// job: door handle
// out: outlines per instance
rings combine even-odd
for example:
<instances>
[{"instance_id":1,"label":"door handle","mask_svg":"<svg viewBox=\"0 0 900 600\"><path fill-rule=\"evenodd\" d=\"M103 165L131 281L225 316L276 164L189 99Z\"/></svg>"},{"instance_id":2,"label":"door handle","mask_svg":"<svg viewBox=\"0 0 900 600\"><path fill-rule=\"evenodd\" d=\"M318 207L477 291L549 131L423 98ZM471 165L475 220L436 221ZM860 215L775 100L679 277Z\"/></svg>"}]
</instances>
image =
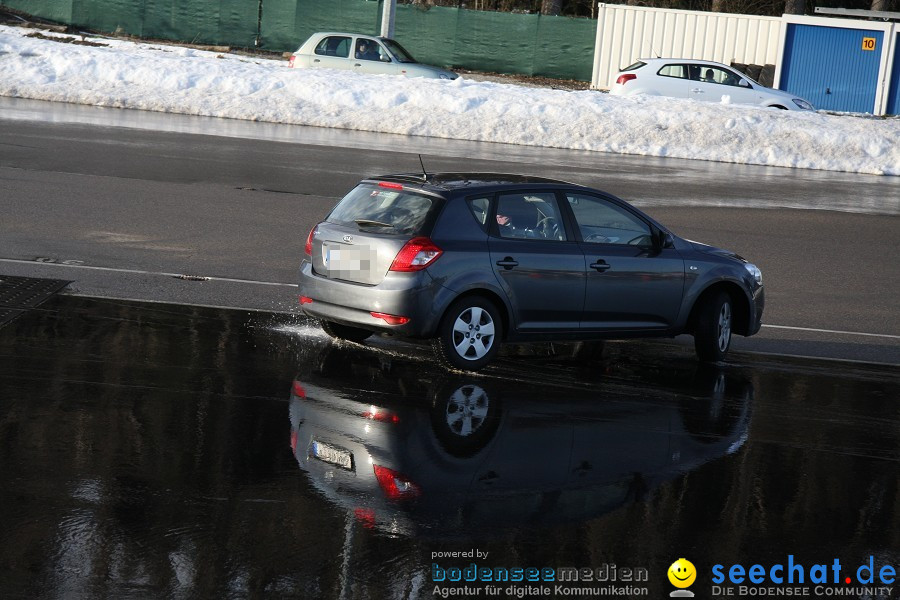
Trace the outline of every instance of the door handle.
<instances>
[{"instance_id":1,"label":"door handle","mask_svg":"<svg viewBox=\"0 0 900 600\"><path fill-rule=\"evenodd\" d=\"M511 257L507 256L502 260L496 262L497 266L500 266L507 270L509 270L514 267L518 266L519 263Z\"/></svg>"},{"instance_id":2,"label":"door handle","mask_svg":"<svg viewBox=\"0 0 900 600\"><path fill-rule=\"evenodd\" d=\"M359 63L354 63L354 66L357 67L361 67L361 64Z\"/></svg>"},{"instance_id":3,"label":"door handle","mask_svg":"<svg viewBox=\"0 0 900 600\"><path fill-rule=\"evenodd\" d=\"M589 265L593 269L597 270L599 272L604 272L612 267L602 259L598 259L598 261Z\"/></svg>"},{"instance_id":4,"label":"door handle","mask_svg":"<svg viewBox=\"0 0 900 600\"><path fill-rule=\"evenodd\" d=\"M321 62L320 59L314 59L313 62L317 62L315 63Z\"/></svg>"},{"instance_id":5,"label":"door handle","mask_svg":"<svg viewBox=\"0 0 900 600\"><path fill-rule=\"evenodd\" d=\"M699 88L692 88L691 91L693 93L704 93L704 90L703 90Z\"/></svg>"}]
</instances>

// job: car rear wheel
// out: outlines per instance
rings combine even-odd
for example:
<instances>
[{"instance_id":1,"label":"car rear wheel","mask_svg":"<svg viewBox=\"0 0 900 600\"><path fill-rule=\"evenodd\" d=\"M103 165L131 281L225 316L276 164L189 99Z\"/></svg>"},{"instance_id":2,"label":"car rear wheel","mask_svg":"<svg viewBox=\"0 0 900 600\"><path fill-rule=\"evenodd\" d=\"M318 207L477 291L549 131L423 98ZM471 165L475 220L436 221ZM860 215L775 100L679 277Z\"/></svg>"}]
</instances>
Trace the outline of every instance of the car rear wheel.
<instances>
[{"instance_id":1,"label":"car rear wheel","mask_svg":"<svg viewBox=\"0 0 900 600\"><path fill-rule=\"evenodd\" d=\"M498 351L502 334L502 323L499 311L493 303L485 298L477 296L469 296L455 301L447 310L439 326L438 335L432 342L436 355L445 366L458 369L472 371L480 370L492 360Z\"/></svg>"},{"instance_id":2,"label":"car rear wheel","mask_svg":"<svg viewBox=\"0 0 900 600\"><path fill-rule=\"evenodd\" d=\"M369 330L340 324L328 321L321 321L322 329L330 336L334 338L355 342L361 342L370 337L373 332Z\"/></svg>"},{"instance_id":3,"label":"car rear wheel","mask_svg":"<svg viewBox=\"0 0 900 600\"><path fill-rule=\"evenodd\" d=\"M698 356L702 361L713 362L720 361L724 359L730 347L733 323L733 308L730 296L723 291L706 300L699 310L694 333L695 349Z\"/></svg>"}]
</instances>

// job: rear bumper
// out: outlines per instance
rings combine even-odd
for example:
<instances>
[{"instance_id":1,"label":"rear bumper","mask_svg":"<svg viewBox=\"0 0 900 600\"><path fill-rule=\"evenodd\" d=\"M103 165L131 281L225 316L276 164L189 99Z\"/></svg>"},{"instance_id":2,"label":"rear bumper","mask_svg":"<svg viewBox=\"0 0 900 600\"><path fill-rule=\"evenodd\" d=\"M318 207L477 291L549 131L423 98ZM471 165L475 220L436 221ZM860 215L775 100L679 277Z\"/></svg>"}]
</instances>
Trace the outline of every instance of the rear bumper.
<instances>
[{"instance_id":1,"label":"rear bumper","mask_svg":"<svg viewBox=\"0 0 900 600\"><path fill-rule=\"evenodd\" d=\"M382 282L375 286L359 284L325 277L314 273L310 261L304 260L300 266L298 290L299 295L309 297L313 302L300 305L303 312L312 317L379 332L389 332L408 337L430 337L434 335L440 318L449 300L443 297L448 292L425 271L410 273L389 273ZM380 318L371 316L373 312L409 318L409 322L402 325L390 325Z\"/></svg>"}]
</instances>

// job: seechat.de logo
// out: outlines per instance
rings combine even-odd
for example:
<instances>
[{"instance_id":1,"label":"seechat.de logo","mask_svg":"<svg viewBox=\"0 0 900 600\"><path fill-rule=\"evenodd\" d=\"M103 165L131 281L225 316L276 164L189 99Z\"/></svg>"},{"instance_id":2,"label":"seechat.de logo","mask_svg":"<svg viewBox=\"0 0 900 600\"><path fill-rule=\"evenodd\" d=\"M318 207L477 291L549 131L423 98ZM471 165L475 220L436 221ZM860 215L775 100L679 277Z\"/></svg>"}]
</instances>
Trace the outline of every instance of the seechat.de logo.
<instances>
[{"instance_id":1,"label":"seechat.de logo","mask_svg":"<svg viewBox=\"0 0 900 600\"><path fill-rule=\"evenodd\" d=\"M678 558L669 568L667 572L668 578L671 584L678 589L670 593L670 597L694 597L693 593L687 589L693 584L696 579L697 573L696 569L692 563L684 558Z\"/></svg>"}]
</instances>

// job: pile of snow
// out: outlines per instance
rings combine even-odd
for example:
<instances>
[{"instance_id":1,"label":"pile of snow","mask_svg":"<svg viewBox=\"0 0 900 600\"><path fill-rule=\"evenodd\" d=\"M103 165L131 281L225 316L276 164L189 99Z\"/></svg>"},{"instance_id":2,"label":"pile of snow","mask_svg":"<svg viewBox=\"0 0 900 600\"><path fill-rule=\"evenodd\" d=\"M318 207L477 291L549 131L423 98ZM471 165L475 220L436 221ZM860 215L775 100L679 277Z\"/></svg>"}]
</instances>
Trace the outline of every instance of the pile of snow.
<instances>
[{"instance_id":1,"label":"pile of snow","mask_svg":"<svg viewBox=\"0 0 900 600\"><path fill-rule=\"evenodd\" d=\"M900 121L758 108L727 103L708 103L666 98L620 98L593 91L561 91L458 79L450 81L367 75L341 71L289 69L286 61L273 61L171 46L102 39L89 40L103 45L76 45L71 37L44 32L38 37L27 37L33 30L0 26L0 95L83 104L412 135L598 151L900 176Z\"/></svg>"}]
</instances>

